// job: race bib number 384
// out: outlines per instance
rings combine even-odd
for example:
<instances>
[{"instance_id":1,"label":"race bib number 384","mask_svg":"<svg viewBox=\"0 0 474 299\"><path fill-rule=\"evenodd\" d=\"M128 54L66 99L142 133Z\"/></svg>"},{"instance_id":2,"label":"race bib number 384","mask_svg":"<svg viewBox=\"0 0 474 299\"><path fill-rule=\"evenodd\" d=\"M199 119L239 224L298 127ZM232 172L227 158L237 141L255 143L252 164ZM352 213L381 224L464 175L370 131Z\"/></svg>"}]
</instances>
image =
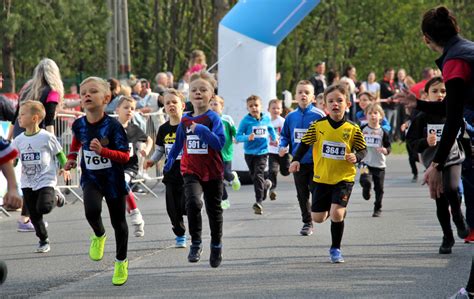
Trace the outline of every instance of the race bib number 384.
<instances>
[{"instance_id":1,"label":"race bib number 384","mask_svg":"<svg viewBox=\"0 0 474 299\"><path fill-rule=\"evenodd\" d=\"M322 156L325 158L337 160L344 160L345 158L346 146L345 144L340 142L324 141L322 147Z\"/></svg>"},{"instance_id":2,"label":"race bib number 384","mask_svg":"<svg viewBox=\"0 0 474 299\"><path fill-rule=\"evenodd\" d=\"M102 157L94 152L95 151L90 151L84 150L83 152L85 165L88 170L98 170L110 168L112 167L111 162L108 158Z\"/></svg>"}]
</instances>

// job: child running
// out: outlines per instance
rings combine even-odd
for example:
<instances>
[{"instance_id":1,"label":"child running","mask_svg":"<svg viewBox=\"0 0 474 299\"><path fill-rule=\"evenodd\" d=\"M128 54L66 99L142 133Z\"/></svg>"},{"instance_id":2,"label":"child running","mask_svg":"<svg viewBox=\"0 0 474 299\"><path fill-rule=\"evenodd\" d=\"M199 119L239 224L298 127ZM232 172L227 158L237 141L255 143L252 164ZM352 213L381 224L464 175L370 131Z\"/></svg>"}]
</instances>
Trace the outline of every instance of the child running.
<instances>
[{"instance_id":1,"label":"child running","mask_svg":"<svg viewBox=\"0 0 474 299\"><path fill-rule=\"evenodd\" d=\"M356 118L361 127L367 124L368 120L366 114L366 110L367 106L373 103L376 103L376 98L372 93L368 92L363 92L359 94L359 106L361 110L356 113ZM387 132L391 132L391 127L389 122L388 121L384 116L382 119L381 125L382 129L386 131Z\"/></svg>"},{"instance_id":2,"label":"child running","mask_svg":"<svg viewBox=\"0 0 474 299\"><path fill-rule=\"evenodd\" d=\"M384 183L386 163L386 156L391 152L391 146L388 133L381 126L382 119L384 118L384 112L381 106L375 102L366 106L365 113L368 118L368 123L362 126L361 130L364 136L367 147L367 155L362 161L362 167L360 173L360 183L363 189L362 193L364 200L369 200L372 181L374 185L375 197L374 208L372 216L375 217L380 217L382 212L382 200L384 192Z\"/></svg>"},{"instance_id":3,"label":"child running","mask_svg":"<svg viewBox=\"0 0 474 299\"><path fill-rule=\"evenodd\" d=\"M226 115L222 114L224 106L224 99L217 95L210 101L210 108L220 116L224 126L224 133L226 137L226 141L224 147L221 152L223 160L224 166L224 180L231 184L233 190L237 191L240 189L241 185L236 171L232 171L233 150L233 146L234 138L236 135L236 130L233 119L230 115ZM221 205L224 210L230 207L230 202L228 199L228 194L224 184L223 196Z\"/></svg>"},{"instance_id":4,"label":"child running","mask_svg":"<svg viewBox=\"0 0 474 299\"><path fill-rule=\"evenodd\" d=\"M124 128L128 138L130 155L129 161L124 165L125 173L125 179L128 189L128 194L126 198L127 210L130 214L131 222L134 228L134 237L144 237L144 221L141 213L137 206L134 195L131 189L131 181L135 178L138 173L139 167L139 161L138 152L142 157L146 157L149 153L153 145L153 140L148 136L136 125L131 122L136 108L136 102L133 97L124 96L119 99L116 110L118 115L118 119ZM141 147L145 142L145 147L141 149Z\"/></svg>"},{"instance_id":5,"label":"child running","mask_svg":"<svg viewBox=\"0 0 474 299\"><path fill-rule=\"evenodd\" d=\"M442 243L439 249L439 254L448 254L452 253L452 248L455 242L451 225L451 215L457 229L457 233L460 238L466 238L470 232L465 221L461 208L461 200L458 187L461 175L461 167L465 157L462 147L457 140L453 145L442 171L443 185L443 192L440 197L436 198L437 216L443 232L443 236ZM421 160L427 169L432 161L439 145L438 143L441 137L443 130L445 121L445 117L440 116L424 112L420 112L413 121L406 137L414 150L421 154ZM427 101L436 102L443 101L446 94L446 89L442 77L434 77L426 83L424 91L427 95Z\"/></svg>"},{"instance_id":6,"label":"child running","mask_svg":"<svg viewBox=\"0 0 474 299\"><path fill-rule=\"evenodd\" d=\"M262 104L261 100L258 96L252 95L246 100L248 113L242 120L239 126L236 138L237 142L244 142L245 161L249 169L250 176L254 184L255 197L256 201L253 206L254 214L263 215L263 202L267 197L268 192L272 187L272 182L264 177L267 164L269 139L277 142L277 137L269 116L262 113Z\"/></svg>"},{"instance_id":7,"label":"child running","mask_svg":"<svg viewBox=\"0 0 474 299\"><path fill-rule=\"evenodd\" d=\"M313 179L315 183L312 193L312 219L318 223L324 222L327 218L331 217L331 228L332 244L329 252L331 263L343 263L344 259L340 249L344 228L344 219L346 215L346 208L351 194L357 167L353 164L360 162L366 156L367 150L363 135L358 125L346 120L345 111L351 105L348 91L344 85L337 84L329 87L324 91L326 107L330 115L312 124L304 136L290 166L290 172L298 172L300 168L300 161L313 144L314 175Z\"/></svg>"},{"instance_id":8,"label":"child running","mask_svg":"<svg viewBox=\"0 0 474 299\"><path fill-rule=\"evenodd\" d=\"M186 215L184 195L183 187L184 183L180 169L181 161L181 152L176 158L170 170L164 173L163 182L165 186L166 209L172 225L172 232L176 235L175 242L175 248L186 248L187 239L185 234L186 228L182 217ZM164 107L165 111L169 117L169 120L159 127L156 139L156 148L151 158L146 163L145 167L148 168L154 166L164 155L167 160L169 153L176 139L176 132L180 123L183 112L185 108L185 96L180 92L174 89L168 89L164 96Z\"/></svg>"},{"instance_id":9,"label":"child running","mask_svg":"<svg viewBox=\"0 0 474 299\"><path fill-rule=\"evenodd\" d=\"M76 160L81 148L81 187L83 191L85 214L88 222L94 232L90 242L89 257L94 261L100 261L103 257L106 235L101 216L102 208L102 198L104 197L107 204L112 225L115 231L116 247L116 256L112 281L113 285L122 285L128 280L128 262L127 258L128 236L128 228L125 215L126 211L125 197L129 194L125 181L124 166L129 160L129 146L126 133L122 125L115 119L105 114L105 107L111 98L111 94L108 82L98 77L88 77L80 85L81 104L87 115L74 121L72 126L73 138L70 151L65 169L68 170L77 166Z\"/></svg>"},{"instance_id":10,"label":"child running","mask_svg":"<svg viewBox=\"0 0 474 299\"><path fill-rule=\"evenodd\" d=\"M190 82L189 98L192 104L194 111L183 116L176 132L176 140L170 151L164 169L165 173L170 171L176 159L183 149L180 168L183 175L186 209L191 240L191 245L187 261L194 263L200 261L202 250L202 219L201 215L202 203L201 197L204 192L204 199L209 222L211 235L210 254L210 266L216 268L222 263L222 235L223 219L221 201L223 190L223 161L220 153L225 143L225 137L222 123L219 116L209 109L209 102L215 96L214 92L216 82L212 75L204 71L191 75Z\"/></svg>"},{"instance_id":11,"label":"child running","mask_svg":"<svg viewBox=\"0 0 474 299\"><path fill-rule=\"evenodd\" d=\"M64 199L56 196L54 189L57 183L57 169L55 157L62 168L66 164L66 159L61 146L53 134L39 127L46 114L44 106L41 102L27 100L20 105L18 118L19 124L25 131L14 139L12 145L17 149L20 154L21 166L21 177L20 181L25 205L30 213L30 218L35 230L36 234L39 239L39 244L35 251L38 253L45 253L50 251L50 243L45 223L43 219L43 215L50 213L55 205L59 207L64 206Z\"/></svg>"},{"instance_id":12,"label":"child running","mask_svg":"<svg viewBox=\"0 0 474 299\"><path fill-rule=\"evenodd\" d=\"M301 139L307 131L311 124L325 116L324 112L312 105L314 98L314 87L310 81L303 80L297 83L295 98L298 104L297 109L289 114L286 119L281 133L280 148L280 157L288 152L287 146L289 146L293 157L301 144ZM309 200L313 187L313 174L314 166L313 162L312 151L307 151L300 161L300 168L298 172L294 172L293 174L303 225L300 231L301 236L308 236L313 234L313 225L311 215L311 206Z\"/></svg>"},{"instance_id":13,"label":"child running","mask_svg":"<svg viewBox=\"0 0 474 299\"><path fill-rule=\"evenodd\" d=\"M272 184L269 196L271 200L276 200L277 194L275 190L277 186L277 176L279 171L283 176L289 176L289 170L290 160L288 152L284 153L282 157L279 156L279 142L281 133L285 120L286 119L281 116L282 112L282 101L278 99L271 99L268 105L268 110L270 114L272 124L276 132L277 136L277 140L271 140L268 147L269 157L268 176Z\"/></svg>"}]
</instances>

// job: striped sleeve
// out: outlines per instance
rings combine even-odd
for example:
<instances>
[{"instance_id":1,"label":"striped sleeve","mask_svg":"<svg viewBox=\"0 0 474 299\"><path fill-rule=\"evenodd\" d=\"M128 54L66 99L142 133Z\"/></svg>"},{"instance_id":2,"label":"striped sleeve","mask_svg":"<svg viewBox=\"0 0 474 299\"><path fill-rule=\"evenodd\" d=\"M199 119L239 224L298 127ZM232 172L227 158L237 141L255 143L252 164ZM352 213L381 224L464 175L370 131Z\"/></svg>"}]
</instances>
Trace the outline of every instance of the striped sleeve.
<instances>
[{"instance_id":1,"label":"striped sleeve","mask_svg":"<svg viewBox=\"0 0 474 299\"><path fill-rule=\"evenodd\" d=\"M5 163L16 158L18 154L18 151L5 140L4 139L0 137L0 165Z\"/></svg>"},{"instance_id":2,"label":"striped sleeve","mask_svg":"<svg viewBox=\"0 0 474 299\"><path fill-rule=\"evenodd\" d=\"M317 122L313 122L315 123L311 124L307 131L301 140L301 142L307 144L307 145L311 145L315 143L317 140L317 126L316 128Z\"/></svg>"},{"instance_id":3,"label":"striped sleeve","mask_svg":"<svg viewBox=\"0 0 474 299\"><path fill-rule=\"evenodd\" d=\"M359 126L355 125L354 140L353 149L356 151L360 151L366 149L366 144L363 133L362 132Z\"/></svg>"}]
</instances>

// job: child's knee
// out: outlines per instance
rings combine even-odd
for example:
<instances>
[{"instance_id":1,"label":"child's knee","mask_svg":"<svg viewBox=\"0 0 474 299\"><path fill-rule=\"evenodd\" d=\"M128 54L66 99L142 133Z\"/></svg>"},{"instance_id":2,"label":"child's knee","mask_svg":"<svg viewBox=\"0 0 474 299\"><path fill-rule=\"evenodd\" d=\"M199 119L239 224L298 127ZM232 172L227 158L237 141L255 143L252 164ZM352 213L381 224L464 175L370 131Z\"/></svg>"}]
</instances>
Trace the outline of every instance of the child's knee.
<instances>
[{"instance_id":1,"label":"child's knee","mask_svg":"<svg viewBox=\"0 0 474 299\"><path fill-rule=\"evenodd\" d=\"M325 213L317 213L313 212L311 213L312 219L313 221L317 223L323 223L327 217L327 212Z\"/></svg>"}]
</instances>

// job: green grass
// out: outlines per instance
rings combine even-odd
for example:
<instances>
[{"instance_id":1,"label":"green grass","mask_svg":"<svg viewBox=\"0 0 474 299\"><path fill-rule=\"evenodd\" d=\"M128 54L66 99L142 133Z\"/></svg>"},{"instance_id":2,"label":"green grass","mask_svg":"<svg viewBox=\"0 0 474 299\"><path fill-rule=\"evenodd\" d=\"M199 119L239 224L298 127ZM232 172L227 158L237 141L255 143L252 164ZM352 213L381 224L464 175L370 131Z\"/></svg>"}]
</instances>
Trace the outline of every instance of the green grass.
<instances>
[{"instance_id":1,"label":"green grass","mask_svg":"<svg viewBox=\"0 0 474 299\"><path fill-rule=\"evenodd\" d=\"M399 155L403 154L407 154L407 152L405 142L401 142L396 141L391 143L391 147L392 149L391 154L395 154Z\"/></svg>"}]
</instances>

